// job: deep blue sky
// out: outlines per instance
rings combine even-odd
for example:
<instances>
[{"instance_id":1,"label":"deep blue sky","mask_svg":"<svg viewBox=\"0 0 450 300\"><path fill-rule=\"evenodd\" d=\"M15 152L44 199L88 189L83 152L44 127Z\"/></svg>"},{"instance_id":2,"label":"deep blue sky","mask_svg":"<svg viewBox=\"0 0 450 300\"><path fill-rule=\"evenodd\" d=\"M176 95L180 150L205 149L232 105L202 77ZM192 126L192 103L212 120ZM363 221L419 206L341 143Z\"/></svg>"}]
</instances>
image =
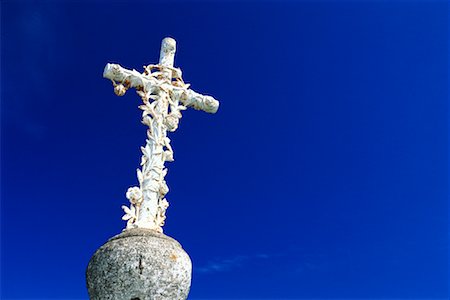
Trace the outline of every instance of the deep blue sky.
<instances>
[{"instance_id":1,"label":"deep blue sky","mask_svg":"<svg viewBox=\"0 0 450 300\"><path fill-rule=\"evenodd\" d=\"M103 68L109 61L140 70L144 64L157 62L161 39L169 35L178 41L175 65L182 68L185 80L197 91L215 96L222 104L216 116L193 110L185 111L179 130L171 135L176 162L169 164L169 207L165 233L180 241L193 260L194 272L190 299L250 299L355 298L448 299L448 5L445 1L241 2L163 2L1 1L1 299L88 299L83 274L93 252L126 225L121 219L126 189L137 182L135 175L146 130L140 123L139 98L133 91L117 98L109 81L102 78Z\"/></svg>"}]
</instances>

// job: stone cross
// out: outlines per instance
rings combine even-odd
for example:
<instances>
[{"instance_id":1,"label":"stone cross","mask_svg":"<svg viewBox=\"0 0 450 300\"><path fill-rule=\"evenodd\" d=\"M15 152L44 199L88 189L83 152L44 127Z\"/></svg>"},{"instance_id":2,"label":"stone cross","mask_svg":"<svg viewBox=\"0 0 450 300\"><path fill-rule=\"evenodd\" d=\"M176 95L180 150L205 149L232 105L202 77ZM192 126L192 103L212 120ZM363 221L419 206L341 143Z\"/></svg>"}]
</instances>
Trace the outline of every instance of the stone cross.
<instances>
[{"instance_id":1,"label":"stone cross","mask_svg":"<svg viewBox=\"0 0 450 300\"><path fill-rule=\"evenodd\" d=\"M176 41L171 38L165 38L162 42L159 64L144 66L144 72L140 73L135 70L128 70L117 64L107 64L102 75L113 82L115 94L122 97L128 89L135 88L144 103L138 107L142 110L142 123L148 126L146 143L145 147L142 147L141 169L137 169L138 186L128 188L126 195L130 202L130 207L122 206L126 214L121 218L127 221L127 228L143 228L152 229L161 232L165 219L165 213L169 204L165 197L169 190L164 177L168 173L163 163L173 161L173 151L170 145L170 140L167 136L167 131L173 132L177 129L182 110L190 107L210 113L214 113L218 110L219 102L210 96L201 95L189 88L189 84L185 84L181 76L181 70L173 67L176 48Z\"/></svg>"}]
</instances>

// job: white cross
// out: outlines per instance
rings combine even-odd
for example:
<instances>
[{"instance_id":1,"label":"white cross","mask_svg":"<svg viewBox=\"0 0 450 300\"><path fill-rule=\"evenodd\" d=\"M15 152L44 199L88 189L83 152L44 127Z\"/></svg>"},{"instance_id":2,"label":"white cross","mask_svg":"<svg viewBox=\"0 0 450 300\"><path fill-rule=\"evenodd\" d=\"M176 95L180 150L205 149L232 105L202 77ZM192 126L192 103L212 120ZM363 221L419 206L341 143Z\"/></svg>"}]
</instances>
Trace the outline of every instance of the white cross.
<instances>
[{"instance_id":1,"label":"white cross","mask_svg":"<svg viewBox=\"0 0 450 300\"><path fill-rule=\"evenodd\" d=\"M190 107L210 113L216 113L220 103L212 97L199 94L189 88L189 84L185 84L181 76L181 70L173 67L176 48L176 41L171 38L166 38L162 41L159 64L144 66L145 71L141 74L135 70L128 70L117 64L107 64L102 75L113 82L115 94L122 97L129 88L135 88L144 103L138 107L142 110L142 123L148 126L146 143L145 147L141 147L142 152L141 167L137 172L139 186L128 188L127 197L131 202L130 207L122 206L125 212L122 219L127 220L127 228L148 228L162 232L168 203L165 198L168 188L164 178L167 173L164 163L168 161L173 161L173 153L167 131L173 132L177 129L182 110Z\"/></svg>"}]
</instances>

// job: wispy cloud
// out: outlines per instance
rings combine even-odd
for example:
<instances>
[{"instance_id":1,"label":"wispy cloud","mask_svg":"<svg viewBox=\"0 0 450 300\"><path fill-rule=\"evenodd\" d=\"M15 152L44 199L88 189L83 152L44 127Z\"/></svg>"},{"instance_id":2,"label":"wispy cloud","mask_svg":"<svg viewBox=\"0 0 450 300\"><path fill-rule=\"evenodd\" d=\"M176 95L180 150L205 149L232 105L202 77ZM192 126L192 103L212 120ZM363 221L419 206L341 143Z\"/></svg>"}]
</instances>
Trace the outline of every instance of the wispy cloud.
<instances>
[{"instance_id":1,"label":"wispy cloud","mask_svg":"<svg viewBox=\"0 0 450 300\"><path fill-rule=\"evenodd\" d=\"M271 256L267 254L261 254L247 255L237 255L230 257L226 258L222 258L211 260L204 265L193 269L200 274L206 274L213 273L230 271L237 268L241 267L245 264L249 263L256 260L261 260L270 258Z\"/></svg>"},{"instance_id":2,"label":"wispy cloud","mask_svg":"<svg viewBox=\"0 0 450 300\"><path fill-rule=\"evenodd\" d=\"M306 248L290 247L279 252L271 253L260 253L243 255L243 254L236 255L223 258L215 258L202 265L194 267L194 271L198 274L209 274L233 271L237 269L244 269L249 265L259 264L279 268L277 267L284 268L288 263L290 271L302 273L314 273L321 272L332 267L329 263L333 262L333 265L342 264L346 262L340 257L337 261L330 260L329 254L322 252L317 252L312 253Z\"/></svg>"}]
</instances>

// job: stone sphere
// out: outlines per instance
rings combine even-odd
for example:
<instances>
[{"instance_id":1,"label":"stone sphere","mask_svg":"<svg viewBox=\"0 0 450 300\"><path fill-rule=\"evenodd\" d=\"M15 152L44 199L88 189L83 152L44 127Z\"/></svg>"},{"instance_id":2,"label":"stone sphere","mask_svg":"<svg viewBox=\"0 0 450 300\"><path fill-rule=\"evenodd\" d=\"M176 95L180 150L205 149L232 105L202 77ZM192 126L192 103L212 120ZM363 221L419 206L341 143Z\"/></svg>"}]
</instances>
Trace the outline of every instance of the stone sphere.
<instances>
[{"instance_id":1,"label":"stone sphere","mask_svg":"<svg viewBox=\"0 0 450 300\"><path fill-rule=\"evenodd\" d=\"M120 234L113 237L97 250L90 260L86 272L87 288L91 300L184 300L188 297L191 282L192 266L190 258L177 241L163 234L152 230L135 228L126 230Z\"/></svg>"}]
</instances>

